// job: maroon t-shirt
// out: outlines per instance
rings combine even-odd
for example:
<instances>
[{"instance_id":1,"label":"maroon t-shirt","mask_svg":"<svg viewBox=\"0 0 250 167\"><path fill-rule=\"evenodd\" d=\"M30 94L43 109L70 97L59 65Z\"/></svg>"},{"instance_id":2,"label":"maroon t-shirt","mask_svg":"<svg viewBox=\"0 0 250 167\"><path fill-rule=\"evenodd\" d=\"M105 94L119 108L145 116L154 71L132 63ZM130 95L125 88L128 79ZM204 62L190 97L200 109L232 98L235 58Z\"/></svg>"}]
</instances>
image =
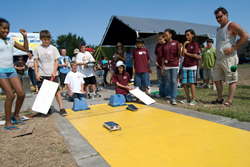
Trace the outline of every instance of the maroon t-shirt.
<instances>
[{"instance_id":1,"label":"maroon t-shirt","mask_svg":"<svg viewBox=\"0 0 250 167\"><path fill-rule=\"evenodd\" d=\"M162 47L162 54L164 57L165 58L165 62L164 63L166 67L177 67L179 66L178 55L178 48L179 42L175 40L170 41L172 42L166 42ZM167 59L167 64L166 62Z\"/></svg>"},{"instance_id":2,"label":"maroon t-shirt","mask_svg":"<svg viewBox=\"0 0 250 167\"><path fill-rule=\"evenodd\" d=\"M162 69L160 68L162 65L162 48L163 44L161 44L157 43L155 47L155 54L157 57L157 63L160 65L156 67L158 68L156 69Z\"/></svg>"},{"instance_id":3,"label":"maroon t-shirt","mask_svg":"<svg viewBox=\"0 0 250 167\"><path fill-rule=\"evenodd\" d=\"M125 72L125 73L124 77L121 73L119 76L119 80L117 80L117 77L115 73L113 73L112 78L112 82L114 83L118 82L122 85L127 86L130 81L130 76L128 72ZM116 94L120 94L125 95L129 93L129 90L127 89L122 88L117 86L116 84L115 87Z\"/></svg>"},{"instance_id":4,"label":"maroon t-shirt","mask_svg":"<svg viewBox=\"0 0 250 167\"><path fill-rule=\"evenodd\" d=\"M185 55L184 58L183 67L189 67L196 66L197 64L197 58L195 58ZM197 42L193 42L191 43L186 45L187 53L195 54L199 54L199 47Z\"/></svg>"},{"instance_id":5,"label":"maroon t-shirt","mask_svg":"<svg viewBox=\"0 0 250 167\"><path fill-rule=\"evenodd\" d=\"M144 48L138 49L140 48L135 48L132 52L131 59L134 59L134 63L135 73L148 73L148 62L150 58L150 55L148 49Z\"/></svg>"}]
</instances>

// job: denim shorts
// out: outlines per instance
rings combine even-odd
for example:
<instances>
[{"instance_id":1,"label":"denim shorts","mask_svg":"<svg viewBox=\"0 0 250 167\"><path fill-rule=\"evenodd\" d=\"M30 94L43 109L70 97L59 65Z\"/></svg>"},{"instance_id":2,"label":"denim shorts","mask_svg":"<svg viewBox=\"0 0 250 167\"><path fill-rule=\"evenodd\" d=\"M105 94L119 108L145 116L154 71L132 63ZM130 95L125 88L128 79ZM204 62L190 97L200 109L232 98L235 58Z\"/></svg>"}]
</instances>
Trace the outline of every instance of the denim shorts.
<instances>
[{"instance_id":1,"label":"denim shorts","mask_svg":"<svg viewBox=\"0 0 250 167\"><path fill-rule=\"evenodd\" d=\"M4 79L5 78L9 79L14 77L18 77L18 74L16 72L13 72L9 73L0 73L0 79Z\"/></svg>"},{"instance_id":2,"label":"denim shorts","mask_svg":"<svg viewBox=\"0 0 250 167\"><path fill-rule=\"evenodd\" d=\"M146 87L150 85L149 73L135 73L134 80L134 84L136 87L140 87L144 86Z\"/></svg>"}]
</instances>

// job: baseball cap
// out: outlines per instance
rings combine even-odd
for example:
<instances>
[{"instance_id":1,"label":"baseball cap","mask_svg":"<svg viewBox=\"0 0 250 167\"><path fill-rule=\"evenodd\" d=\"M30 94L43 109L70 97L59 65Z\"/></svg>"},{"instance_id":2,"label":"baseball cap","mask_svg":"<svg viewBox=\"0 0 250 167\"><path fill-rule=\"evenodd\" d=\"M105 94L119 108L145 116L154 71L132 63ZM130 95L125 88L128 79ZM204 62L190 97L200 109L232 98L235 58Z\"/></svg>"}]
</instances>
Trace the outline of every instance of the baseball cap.
<instances>
[{"instance_id":1,"label":"baseball cap","mask_svg":"<svg viewBox=\"0 0 250 167\"><path fill-rule=\"evenodd\" d=\"M91 48L88 48L87 51L91 52L94 51L92 52L96 51Z\"/></svg>"},{"instance_id":2,"label":"baseball cap","mask_svg":"<svg viewBox=\"0 0 250 167\"><path fill-rule=\"evenodd\" d=\"M74 50L74 54L79 53L79 49L77 48L75 49Z\"/></svg>"},{"instance_id":3,"label":"baseball cap","mask_svg":"<svg viewBox=\"0 0 250 167\"><path fill-rule=\"evenodd\" d=\"M119 61L116 63L116 67L118 67L122 65L125 66L123 62L124 61Z\"/></svg>"}]
</instances>

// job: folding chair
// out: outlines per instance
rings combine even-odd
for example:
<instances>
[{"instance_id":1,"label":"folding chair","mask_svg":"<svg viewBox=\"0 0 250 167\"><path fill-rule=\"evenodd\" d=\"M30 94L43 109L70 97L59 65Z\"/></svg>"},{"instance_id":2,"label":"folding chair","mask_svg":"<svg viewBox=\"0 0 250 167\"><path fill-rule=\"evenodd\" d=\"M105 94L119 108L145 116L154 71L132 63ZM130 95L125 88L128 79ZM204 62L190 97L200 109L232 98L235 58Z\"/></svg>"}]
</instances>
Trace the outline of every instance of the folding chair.
<instances>
[{"instance_id":1,"label":"folding chair","mask_svg":"<svg viewBox=\"0 0 250 167\"><path fill-rule=\"evenodd\" d=\"M104 70L99 70L96 75L97 89L99 91L102 89L101 84L103 84L107 92L105 81L104 83Z\"/></svg>"}]
</instances>

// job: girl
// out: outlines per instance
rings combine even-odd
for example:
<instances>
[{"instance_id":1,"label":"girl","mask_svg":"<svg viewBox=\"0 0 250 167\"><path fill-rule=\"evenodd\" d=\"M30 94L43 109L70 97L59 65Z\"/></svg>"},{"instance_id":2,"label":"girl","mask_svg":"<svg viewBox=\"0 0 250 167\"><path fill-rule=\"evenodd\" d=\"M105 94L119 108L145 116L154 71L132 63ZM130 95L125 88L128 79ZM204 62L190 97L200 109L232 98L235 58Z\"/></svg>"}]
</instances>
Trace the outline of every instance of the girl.
<instances>
[{"instance_id":1,"label":"girl","mask_svg":"<svg viewBox=\"0 0 250 167\"><path fill-rule=\"evenodd\" d=\"M162 47L162 66L161 70L163 76L164 74L165 81L169 87L170 88L170 92L171 98L168 102L174 105L178 104L177 103L176 99L177 95L177 76L179 65L179 57L181 50L182 44L178 44L180 43L176 40L174 40L172 39L176 37L176 33L175 31L170 29L166 29L164 32L166 42Z\"/></svg>"},{"instance_id":2,"label":"girl","mask_svg":"<svg viewBox=\"0 0 250 167\"><path fill-rule=\"evenodd\" d=\"M34 61L33 54L32 50L30 50L26 53L28 54L28 58L26 64L26 65L28 68L28 74L30 79L32 83L35 88L36 94L38 93L37 81L35 76L34 67Z\"/></svg>"},{"instance_id":3,"label":"girl","mask_svg":"<svg viewBox=\"0 0 250 167\"><path fill-rule=\"evenodd\" d=\"M181 103L189 103L189 105L194 105L196 104L195 99L195 87L197 68L197 56L199 53L199 47L197 42L196 41L196 36L194 30L190 29L189 29L185 31L186 40L188 40L184 43L182 55L184 56L183 68L182 75L182 79L183 85L187 99L186 100L182 100ZM189 91L187 83L189 83L191 88L192 98L192 100L189 95Z\"/></svg>"},{"instance_id":4,"label":"girl","mask_svg":"<svg viewBox=\"0 0 250 167\"><path fill-rule=\"evenodd\" d=\"M114 58L115 62L121 61L120 60L124 62L125 64L126 58L126 53L127 52L123 51L123 46L121 42L118 42L117 45L117 49L118 49L116 53L115 51L115 60Z\"/></svg>"},{"instance_id":5,"label":"girl","mask_svg":"<svg viewBox=\"0 0 250 167\"><path fill-rule=\"evenodd\" d=\"M16 124L20 125L24 125L24 121L23 123L19 118L19 112L23 103L25 97L25 93L23 87L19 78L13 65L13 47L17 47L16 48L26 52L28 51L28 46L27 35L26 30L20 28L20 32L23 36L24 42L23 46L6 36L9 34L9 24L7 20L0 18L0 63L1 61L0 68L0 86L4 91L6 94L6 98L4 108L5 106L5 120L6 120L4 129L9 130L15 130L19 129L18 127L12 124L11 120ZM15 111L13 117L11 117L11 110L13 101L15 97L14 93L13 92L13 88L17 94L18 98L17 96Z\"/></svg>"},{"instance_id":6,"label":"girl","mask_svg":"<svg viewBox=\"0 0 250 167\"><path fill-rule=\"evenodd\" d=\"M125 98L127 102L131 102L132 100L131 96L129 92L129 90L132 90L132 88L130 84L130 76L128 72L125 72L125 66L123 62L124 61L118 61L116 64L116 68L115 72L112 76L112 82L115 83L115 88L116 94L122 94Z\"/></svg>"}]
</instances>

